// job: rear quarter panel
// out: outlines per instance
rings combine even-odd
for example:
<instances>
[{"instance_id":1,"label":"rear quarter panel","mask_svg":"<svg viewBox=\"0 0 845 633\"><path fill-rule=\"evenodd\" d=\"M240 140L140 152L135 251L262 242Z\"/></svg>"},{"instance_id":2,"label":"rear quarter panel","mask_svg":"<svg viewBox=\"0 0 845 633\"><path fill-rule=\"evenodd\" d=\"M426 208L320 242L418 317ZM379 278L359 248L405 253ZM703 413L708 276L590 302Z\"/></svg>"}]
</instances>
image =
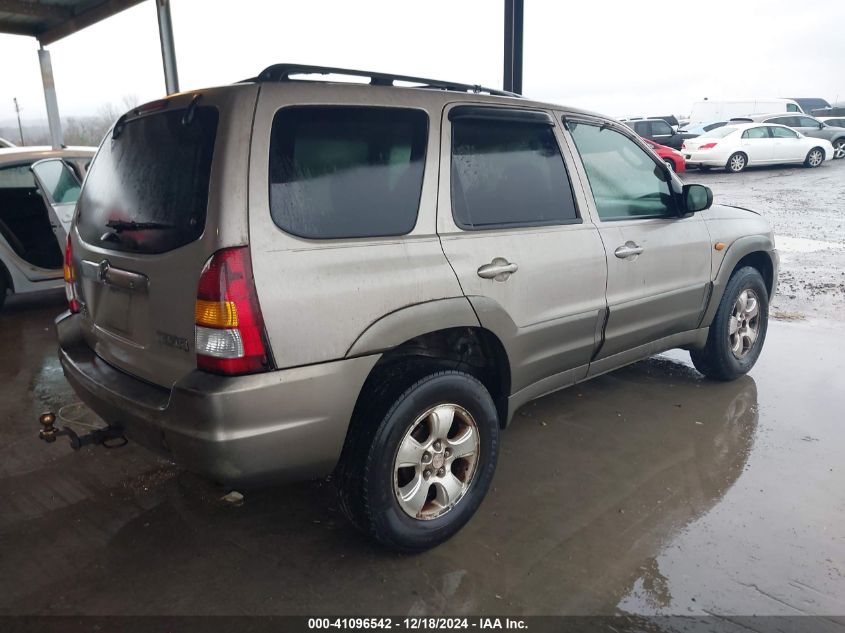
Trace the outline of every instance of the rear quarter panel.
<instances>
[{"instance_id":1,"label":"rear quarter panel","mask_svg":"<svg viewBox=\"0 0 845 633\"><path fill-rule=\"evenodd\" d=\"M281 368L327 361L344 357L353 344L369 326L386 315L411 305L463 295L455 277L445 258L436 231L436 212L441 98L421 91L403 91L387 88L320 85L291 83L262 85L256 113L250 159L249 235L257 292L276 365ZM336 239L309 239L287 234L271 219L269 193L269 164L271 125L276 112L287 105L404 106L426 110L430 119L421 199L416 225L409 235L368 238ZM425 324L420 324L418 335L427 332Z\"/></svg>"}]
</instances>

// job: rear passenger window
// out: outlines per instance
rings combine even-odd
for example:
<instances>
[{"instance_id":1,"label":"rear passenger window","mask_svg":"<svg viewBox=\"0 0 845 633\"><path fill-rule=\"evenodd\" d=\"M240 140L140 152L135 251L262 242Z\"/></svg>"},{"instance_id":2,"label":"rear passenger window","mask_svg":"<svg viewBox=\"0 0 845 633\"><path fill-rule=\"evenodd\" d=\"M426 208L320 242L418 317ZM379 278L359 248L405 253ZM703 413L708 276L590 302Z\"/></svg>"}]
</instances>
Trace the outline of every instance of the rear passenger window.
<instances>
[{"instance_id":1,"label":"rear passenger window","mask_svg":"<svg viewBox=\"0 0 845 633\"><path fill-rule=\"evenodd\" d=\"M415 226L421 193L428 125L426 112L407 108L341 107L285 107L275 115L272 128L270 156L270 208L273 222L285 231L301 237L320 239L387 236L407 234Z\"/></svg>"},{"instance_id":2,"label":"rear passenger window","mask_svg":"<svg viewBox=\"0 0 845 633\"><path fill-rule=\"evenodd\" d=\"M791 138L793 139L798 137L798 134L793 130L782 127L769 126L768 128L770 132L772 137L777 138Z\"/></svg>"},{"instance_id":3,"label":"rear passenger window","mask_svg":"<svg viewBox=\"0 0 845 633\"><path fill-rule=\"evenodd\" d=\"M663 121L651 121L652 131L652 135L672 135L672 130L668 123L666 123Z\"/></svg>"},{"instance_id":4,"label":"rear passenger window","mask_svg":"<svg viewBox=\"0 0 845 633\"><path fill-rule=\"evenodd\" d=\"M471 230L511 227L565 224L579 221L566 168L551 125L533 120L483 118L483 108L479 108L480 117L457 118L452 121L451 197L455 223L462 229Z\"/></svg>"},{"instance_id":5,"label":"rear passenger window","mask_svg":"<svg viewBox=\"0 0 845 633\"><path fill-rule=\"evenodd\" d=\"M744 131L742 135L742 139L756 139L769 138L767 127L763 126L760 127L750 128Z\"/></svg>"}]
</instances>

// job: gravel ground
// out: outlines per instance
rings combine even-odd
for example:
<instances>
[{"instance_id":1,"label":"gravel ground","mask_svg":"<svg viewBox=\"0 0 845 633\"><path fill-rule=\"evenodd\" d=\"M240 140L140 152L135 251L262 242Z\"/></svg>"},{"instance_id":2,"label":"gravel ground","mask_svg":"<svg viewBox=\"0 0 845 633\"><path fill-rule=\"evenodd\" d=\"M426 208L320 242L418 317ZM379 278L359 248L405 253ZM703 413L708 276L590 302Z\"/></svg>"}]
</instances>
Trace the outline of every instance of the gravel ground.
<instances>
[{"instance_id":1,"label":"gravel ground","mask_svg":"<svg viewBox=\"0 0 845 633\"><path fill-rule=\"evenodd\" d=\"M777 248L781 256L781 268L777 293L772 302L772 313L775 318L796 319L811 317L845 320L845 160L830 160L818 169L808 169L801 166L753 168L739 174L730 174L723 171L702 172L693 170L683 175L684 181L702 183L712 188L716 202L744 207L760 212L769 220L775 232Z\"/></svg>"}]
</instances>

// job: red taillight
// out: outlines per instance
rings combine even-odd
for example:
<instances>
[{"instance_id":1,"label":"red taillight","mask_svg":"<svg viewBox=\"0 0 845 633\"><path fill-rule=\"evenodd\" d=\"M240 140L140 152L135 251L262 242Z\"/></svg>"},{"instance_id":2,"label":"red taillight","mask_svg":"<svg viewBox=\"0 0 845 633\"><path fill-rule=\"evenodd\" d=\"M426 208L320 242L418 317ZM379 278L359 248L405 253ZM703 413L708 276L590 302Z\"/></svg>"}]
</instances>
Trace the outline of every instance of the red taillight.
<instances>
[{"instance_id":1,"label":"red taillight","mask_svg":"<svg viewBox=\"0 0 845 633\"><path fill-rule=\"evenodd\" d=\"M713 142L715 143L708 143L704 144L699 147L699 150L711 149L717 145L717 143Z\"/></svg>"},{"instance_id":2,"label":"red taillight","mask_svg":"<svg viewBox=\"0 0 845 633\"><path fill-rule=\"evenodd\" d=\"M197 366L201 370L228 375L235 375L265 371L271 368L264 337L264 325L255 289L249 253L245 246L220 250L212 256L203 268L198 287L195 313Z\"/></svg>"},{"instance_id":3,"label":"red taillight","mask_svg":"<svg viewBox=\"0 0 845 633\"><path fill-rule=\"evenodd\" d=\"M681 150L686 149L686 146L685 142L682 142Z\"/></svg>"},{"instance_id":4,"label":"red taillight","mask_svg":"<svg viewBox=\"0 0 845 633\"><path fill-rule=\"evenodd\" d=\"M65 291L68 302L69 310L73 313L78 313L80 310L80 304L77 296L75 283L76 281L72 258L72 249L70 236L68 236L64 257L63 273L65 285Z\"/></svg>"}]
</instances>

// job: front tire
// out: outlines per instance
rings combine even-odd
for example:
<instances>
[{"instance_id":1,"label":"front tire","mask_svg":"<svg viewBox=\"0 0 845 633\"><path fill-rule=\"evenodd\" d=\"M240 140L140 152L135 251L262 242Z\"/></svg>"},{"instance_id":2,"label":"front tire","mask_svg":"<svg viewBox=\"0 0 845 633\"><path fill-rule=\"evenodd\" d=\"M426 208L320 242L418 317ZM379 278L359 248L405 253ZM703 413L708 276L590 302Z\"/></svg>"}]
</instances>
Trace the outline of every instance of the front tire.
<instances>
[{"instance_id":1,"label":"front tire","mask_svg":"<svg viewBox=\"0 0 845 633\"><path fill-rule=\"evenodd\" d=\"M840 159L845 158L845 137L837 139L833 144L834 150L834 159Z\"/></svg>"},{"instance_id":2,"label":"front tire","mask_svg":"<svg viewBox=\"0 0 845 633\"><path fill-rule=\"evenodd\" d=\"M757 269L746 266L734 272L728 283L710 327L708 338L704 348L689 351L692 361L697 370L709 378L725 381L733 380L747 373L755 364L761 352L767 332L769 297L763 278Z\"/></svg>"},{"instance_id":3,"label":"front tire","mask_svg":"<svg viewBox=\"0 0 845 633\"><path fill-rule=\"evenodd\" d=\"M486 494L494 473L499 449L499 423L496 407L487 389L474 376L458 371L440 371L421 378L397 397L381 421L354 419L350 434L351 450L345 451L339 467L338 487L344 512L358 526L386 547L403 552L419 552L440 544L458 532L475 513Z\"/></svg>"},{"instance_id":4,"label":"front tire","mask_svg":"<svg viewBox=\"0 0 845 633\"><path fill-rule=\"evenodd\" d=\"M804 164L806 167L813 168L817 168L824 162L825 158L825 154L823 148L815 147L809 151L805 159Z\"/></svg>"},{"instance_id":5,"label":"front tire","mask_svg":"<svg viewBox=\"0 0 845 633\"><path fill-rule=\"evenodd\" d=\"M743 171L747 166L747 156L742 152L736 152L730 156L725 167L726 171L733 173L738 173Z\"/></svg>"}]
</instances>

